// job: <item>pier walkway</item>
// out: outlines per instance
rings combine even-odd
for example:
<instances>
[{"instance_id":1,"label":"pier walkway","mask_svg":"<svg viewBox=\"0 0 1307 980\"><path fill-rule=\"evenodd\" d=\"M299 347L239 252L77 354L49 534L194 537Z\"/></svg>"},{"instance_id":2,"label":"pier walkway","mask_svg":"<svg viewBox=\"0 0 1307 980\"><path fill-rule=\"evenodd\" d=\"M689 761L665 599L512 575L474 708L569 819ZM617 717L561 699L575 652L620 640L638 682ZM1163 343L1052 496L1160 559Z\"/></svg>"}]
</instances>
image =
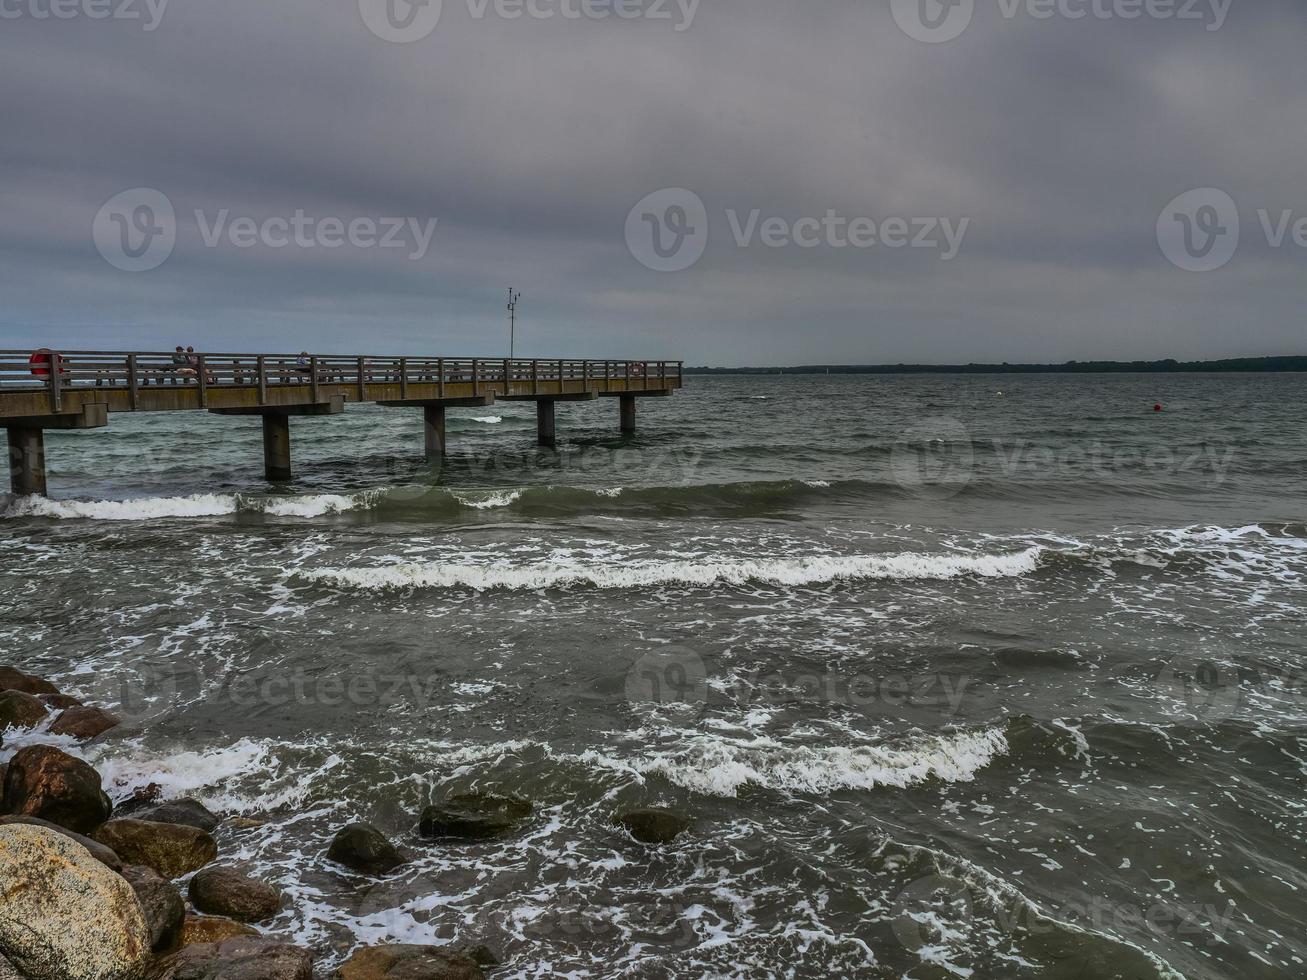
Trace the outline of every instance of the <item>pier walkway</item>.
<instances>
[{"instance_id":1,"label":"pier walkway","mask_svg":"<svg viewBox=\"0 0 1307 980\"><path fill-rule=\"evenodd\" d=\"M535 401L539 444L555 445L555 404L560 401L588 401L606 397L619 399L621 432L635 432L637 398L667 396L682 387L682 361L409 357L203 353L189 356L166 352L37 351L0 350L0 425L7 427L12 491L16 494L46 494L44 429L95 429L108 425L110 414L124 412L195 411L263 418L265 474L270 481L291 478L290 416L339 415L348 403L371 402L387 406L421 408L424 414L426 458L438 459L445 454L445 414L447 407L488 406L498 401Z\"/></svg>"}]
</instances>

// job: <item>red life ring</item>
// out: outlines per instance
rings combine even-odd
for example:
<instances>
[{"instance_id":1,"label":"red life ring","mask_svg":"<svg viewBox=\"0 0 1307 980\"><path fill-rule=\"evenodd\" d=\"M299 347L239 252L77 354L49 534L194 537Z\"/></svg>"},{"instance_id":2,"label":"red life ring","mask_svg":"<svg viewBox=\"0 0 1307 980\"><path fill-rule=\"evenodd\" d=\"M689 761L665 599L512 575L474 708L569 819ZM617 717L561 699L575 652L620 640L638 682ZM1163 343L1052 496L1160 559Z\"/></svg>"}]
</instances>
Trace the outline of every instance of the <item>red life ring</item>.
<instances>
[{"instance_id":1,"label":"red life ring","mask_svg":"<svg viewBox=\"0 0 1307 980\"><path fill-rule=\"evenodd\" d=\"M29 358L31 374L37 377L47 377L51 374L49 366L53 358L56 367L62 368L62 359L51 351L43 348L32 354Z\"/></svg>"}]
</instances>

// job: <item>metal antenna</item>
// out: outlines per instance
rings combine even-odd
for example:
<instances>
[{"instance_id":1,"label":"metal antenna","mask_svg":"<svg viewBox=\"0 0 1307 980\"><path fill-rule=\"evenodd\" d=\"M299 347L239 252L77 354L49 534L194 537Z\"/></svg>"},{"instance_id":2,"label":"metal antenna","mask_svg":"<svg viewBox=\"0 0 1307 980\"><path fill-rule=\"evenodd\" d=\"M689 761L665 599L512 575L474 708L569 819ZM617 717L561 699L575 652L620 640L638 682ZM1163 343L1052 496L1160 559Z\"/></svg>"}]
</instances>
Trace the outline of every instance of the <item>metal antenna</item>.
<instances>
[{"instance_id":1,"label":"metal antenna","mask_svg":"<svg viewBox=\"0 0 1307 980\"><path fill-rule=\"evenodd\" d=\"M514 359L515 347L515 315L517 302L521 297L520 292L516 294L511 286L508 289L508 303L507 308L510 315L510 359Z\"/></svg>"}]
</instances>

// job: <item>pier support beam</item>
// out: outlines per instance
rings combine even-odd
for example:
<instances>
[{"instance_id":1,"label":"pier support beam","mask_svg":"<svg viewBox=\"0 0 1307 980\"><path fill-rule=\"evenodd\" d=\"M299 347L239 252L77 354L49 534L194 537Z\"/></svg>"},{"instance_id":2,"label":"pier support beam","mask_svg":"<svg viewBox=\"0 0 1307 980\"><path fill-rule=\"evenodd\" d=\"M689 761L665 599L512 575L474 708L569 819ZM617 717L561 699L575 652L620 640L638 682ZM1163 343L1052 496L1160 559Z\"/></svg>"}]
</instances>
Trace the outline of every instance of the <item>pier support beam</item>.
<instances>
[{"instance_id":1,"label":"pier support beam","mask_svg":"<svg viewBox=\"0 0 1307 980\"><path fill-rule=\"evenodd\" d=\"M438 461L444 457L446 442L446 406L442 404L428 404L423 406L425 456L428 461Z\"/></svg>"},{"instance_id":2,"label":"pier support beam","mask_svg":"<svg viewBox=\"0 0 1307 980\"><path fill-rule=\"evenodd\" d=\"M262 421L264 451L265 477L270 483L292 480L291 451L289 421L290 416L327 416L341 414L344 409L344 397L339 395L333 395L326 400L299 405L273 406L253 408L209 409L213 414L237 416L259 416Z\"/></svg>"},{"instance_id":3,"label":"pier support beam","mask_svg":"<svg viewBox=\"0 0 1307 980\"><path fill-rule=\"evenodd\" d=\"M542 400L536 401L538 445L554 449L556 445L555 403L551 400Z\"/></svg>"},{"instance_id":4,"label":"pier support beam","mask_svg":"<svg viewBox=\"0 0 1307 980\"><path fill-rule=\"evenodd\" d=\"M622 434L634 434L636 430L636 398L631 395L621 395L620 400L620 426Z\"/></svg>"},{"instance_id":5,"label":"pier support beam","mask_svg":"<svg viewBox=\"0 0 1307 980\"><path fill-rule=\"evenodd\" d=\"M292 479L289 415L281 414L264 414L262 419L265 473L266 479L271 482L287 481Z\"/></svg>"},{"instance_id":6,"label":"pier support beam","mask_svg":"<svg viewBox=\"0 0 1307 980\"><path fill-rule=\"evenodd\" d=\"M0 423L6 427L12 492L18 496L47 495L47 481L45 459L44 429L87 429L105 427L108 423L107 405L103 403L86 403L76 410L62 414L3 418Z\"/></svg>"},{"instance_id":7,"label":"pier support beam","mask_svg":"<svg viewBox=\"0 0 1307 980\"><path fill-rule=\"evenodd\" d=\"M8 429L8 443L12 493L19 496L38 495L45 496L47 492L43 430L39 428L20 428L12 426Z\"/></svg>"}]
</instances>

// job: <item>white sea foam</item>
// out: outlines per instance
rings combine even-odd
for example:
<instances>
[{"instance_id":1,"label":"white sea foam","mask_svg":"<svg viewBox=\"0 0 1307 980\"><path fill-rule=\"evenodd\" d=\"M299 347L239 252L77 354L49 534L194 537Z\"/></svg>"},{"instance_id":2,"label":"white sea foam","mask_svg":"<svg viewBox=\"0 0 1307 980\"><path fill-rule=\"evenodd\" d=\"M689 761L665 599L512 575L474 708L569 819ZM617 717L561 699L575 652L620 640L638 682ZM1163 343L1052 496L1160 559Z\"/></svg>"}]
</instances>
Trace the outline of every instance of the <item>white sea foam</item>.
<instances>
[{"instance_id":1,"label":"white sea foam","mask_svg":"<svg viewBox=\"0 0 1307 980\"><path fill-rule=\"evenodd\" d=\"M503 422L503 416L485 416L483 417L471 417L469 421L485 424L499 424Z\"/></svg>"},{"instance_id":2,"label":"white sea foam","mask_svg":"<svg viewBox=\"0 0 1307 980\"><path fill-rule=\"evenodd\" d=\"M451 491L451 496L461 504L467 507L475 509L495 509L509 506L521 498L523 490L507 490L503 491L493 491L477 497L466 492L457 492Z\"/></svg>"},{"instance_id":3,"label":"white sea foam","mask_svg":"<svg viewBox=\"0 0 1307 980\"><path fill-rule=\"evenodd\" d=\"M330 513L342 513L371 506L380 495L380 490L348 495L326 494L291 497L252 497L235 494L201 494L173 497L156 497L121 500L54 500L37 496L13 498L0 514L1 518L29 518L33 517L111 521L135 521L226 516L241 512L265 513L272 516L311 518Z\"/></svg>"},{"instance_id":4,"label":"white sea foam","mask_svg":"<svg viewBox=\"0 0 1307 980\"><path fill-rule=\"evenodd\" d=\"M131 521L170 518L212 517L233 514L240 508L240 498L233 494L197 494L179 497L147 498L120 501L108 500L93 501L53 500L42 497L24 497L15 499L0 515L6 518L39 517L62 519L84 519L114 521Z\"/></svg>"},{"instance_id":5,"label":"white sea foam","mask_svg":"<svg viewBox=\"0 0 1307 980\"><path fill-rule=\"evenodd\" d=\"M318 568L296 573L310 580L359 589L447 588L525 590L587 586L609 590L669 585L708 586L754 583L790 587L869 579L930 580L964 577L1013 577L1031 573L1038 567L1042 548L1033 547L1017 553L994 555L936 554L905 553L881 555L823 556L795 559L764 558L723 561L652 561L619 565L580 565L545 562L522 565L499 564L477 565L450 563L399 563L366 568Z\"/></svg>"},{"instance_id":6,"label":"white sea foam","mask_svg":"<svg viewBox=\"0 0 1307 980\"><path fill-rule=\"evenodd\" d=\"M935 778L949 782L968 782L996 757L1008 751L1008 744L1001 729L932 737L902 747L789 745L764 737L742 740L711 736L696 736L690 748L657 753L635 762L594 750L579 757L588 764L637 773L642 777L657 774L686 789L705 795L732 797L747 784L777 791L823 794L847 789L868 790L883 786L906 788Z\"/></svg>"}]
</instances>

